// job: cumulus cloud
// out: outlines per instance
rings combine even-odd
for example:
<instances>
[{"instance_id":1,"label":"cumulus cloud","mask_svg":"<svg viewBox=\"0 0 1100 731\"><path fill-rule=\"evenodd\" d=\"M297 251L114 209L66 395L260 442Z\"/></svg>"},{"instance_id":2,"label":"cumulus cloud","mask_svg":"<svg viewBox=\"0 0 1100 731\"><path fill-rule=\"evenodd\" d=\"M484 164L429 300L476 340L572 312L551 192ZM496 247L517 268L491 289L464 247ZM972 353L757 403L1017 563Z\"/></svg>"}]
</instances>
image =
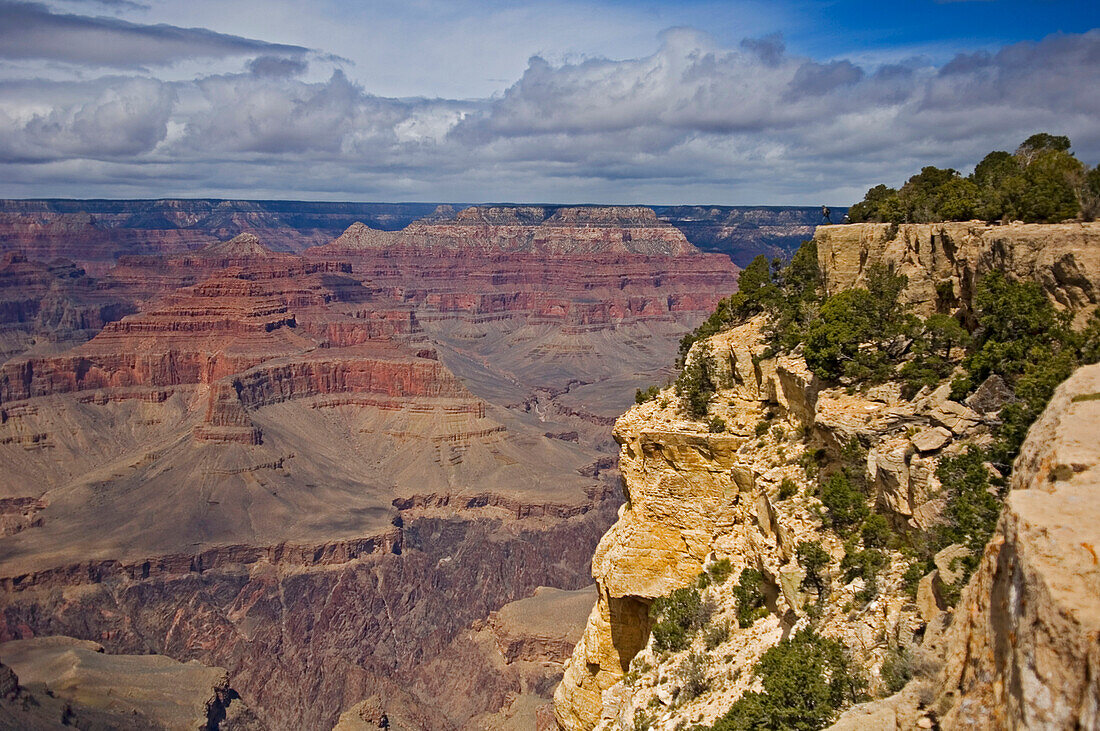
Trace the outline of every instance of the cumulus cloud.
<instances>
[{"instance_id":1,"label":"cumulus cloud","mask_svg":"<svg viewBox=\"0 0 1100 731\"><path fill-rule=\"evenodd\" d=\"M0 159L6 161L39 162L71 158L107 159L112 158L130 159L150 152L164 139L176 95L169 85L150 78L106 78L90 84L56 83L37 84L17 83L0 84L0 152Z\"/></svg>"},{"instance_id":2,"label":"cumulus cloud","mask_svg":"<svg viewBox=\"0 0 1100 731\"><path fill-rule=\"evenodd\" d=\"M8 196L38 180L51 187L67 176L91 189L70 188L72 196L92 190L120 195L155 184L159 195L325 196L390 199L782 202L849 202L877 182L899 183L926 163L964 167L992 148L1010 148L1038 129L1071 136L1082 159L1100 161L1100 97L1093 88L1100 73L1100 31L1052 36L1038 42L1013 44L995 52L960 55L938 67L927 60L865 67L848 58L816 59L790 54L779 36L747 40L729 48L700 31L677 27L664 33L656 53L626 60L591 58L563 64L533 56L522 76L497 97L469 100L381 97L337 71L319 81L301 57L257 52L242 73L212 74L170 83L142 76L108 77L87 82L0 82L0 168L8 172Z\"/></svg>"},{"instance_id":3,"label":"cumulus cloud","mask_svg":"<svg viewBox=\"0 0 1100 731\"><path fill-rule=\"evenodd\" d=\"M41 59L120 68L135 68L148 65L162 65L197 57L226 57L261 54L302 55L309 50L298 46L279 44L219 33L203 28L186 28L165 24L143 25L116 18L57 13L40 3L0 0L0 59Z\"/></svg>"}]
</instances>

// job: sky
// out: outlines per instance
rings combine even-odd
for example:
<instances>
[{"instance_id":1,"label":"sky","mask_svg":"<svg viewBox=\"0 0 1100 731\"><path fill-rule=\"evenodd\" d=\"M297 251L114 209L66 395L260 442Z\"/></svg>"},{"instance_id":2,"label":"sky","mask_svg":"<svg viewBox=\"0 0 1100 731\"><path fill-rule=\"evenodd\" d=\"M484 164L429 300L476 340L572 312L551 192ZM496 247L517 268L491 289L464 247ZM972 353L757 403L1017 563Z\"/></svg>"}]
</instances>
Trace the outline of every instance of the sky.
<instances>
[{"instance_id":1,"label":"sky","mask_svg":"<svg viewBox=\"0 0 1100 731\"><path fill-rule=\"evenodd\" d=\"M1100 4L1094 0L770 0L540 0L410 0L386 2L367 0L0 0L0 197L205 197L314 200L783 205L848 205L878 182L897 186L927 164L968 171L991 149L1011 149L1037 130L1070 136L1077 156L1092 166L1100 162Z\"/></svg>"}]
</instances>

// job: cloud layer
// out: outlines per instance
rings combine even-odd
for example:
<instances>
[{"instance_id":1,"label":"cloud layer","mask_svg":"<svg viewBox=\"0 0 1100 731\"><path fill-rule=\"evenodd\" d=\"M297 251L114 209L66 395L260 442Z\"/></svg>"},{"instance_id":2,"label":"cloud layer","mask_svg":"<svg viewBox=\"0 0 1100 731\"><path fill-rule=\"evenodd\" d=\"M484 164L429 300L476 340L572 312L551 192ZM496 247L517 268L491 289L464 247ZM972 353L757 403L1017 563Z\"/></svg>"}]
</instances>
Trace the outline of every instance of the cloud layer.
<instances>
[{"instance_id":1,"label":"cloud layer","mask_svg":"<svg viewBox=\"0 0 1100 731\"><path fill-rule=\"evenodd\" d=\"M17 13L61 36L50 41L0 30L0 58L38 57L119 68L160 64L197 56L246 56L243 72L199 74L171 82L143 72L60 81L29 79L0 81L0 195L204 195L378 199L764 203L848 203L877 181L897 184L925 163L965 167L993 148L1010 148L1036 130L1070 135L1080 157L1093 164L1100 160L1100 29L1010 45L993 52L964 53L938 65L925 60L867 66L845 58L815 59L788 53L780 36L747 39L728 48L696 29L666 30L655 54L623 60L591 58L563 64L532 56L523 75L498 96L469 100L382 97L331 66L311 68L307 49L191 29L58 14L29 3L0 2L0 14Z\"/></svg>"},{"instance_id":2,"label":"cloud layer","mask_svg":"<svg viewBox=\"0 0 1100 731\"><path fill-rule=\"evenodd\" d=\"M168 64L179 60L205 56L219 58L263 53L298 55L308 50L297 46L270 43L216 32L203 28L185 28L164 24L139 24L112 17L95 17L54 12L40 3L0 0L0 59L41 59L118 68L130 68ZM134 3L118 3L111 4L129 7L142 7Z\"/></svg>"}]
</instances>

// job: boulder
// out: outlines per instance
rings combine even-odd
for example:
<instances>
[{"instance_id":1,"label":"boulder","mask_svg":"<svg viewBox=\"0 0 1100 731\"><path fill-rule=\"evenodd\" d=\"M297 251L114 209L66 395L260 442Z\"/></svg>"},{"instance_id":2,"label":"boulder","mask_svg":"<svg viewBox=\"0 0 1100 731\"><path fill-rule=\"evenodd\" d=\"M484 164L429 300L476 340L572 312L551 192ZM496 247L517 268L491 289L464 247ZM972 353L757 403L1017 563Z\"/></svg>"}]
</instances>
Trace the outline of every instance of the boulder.
<instances>
[{"instance_id":1,"label":"boulder","mask_svg":"<svg viewBox=\"0 0 1100 731\"><path fill-rule=\"evenodd\" d=\"M963 436L972 430L983 421L981 415L964 405L957 402L948 400L932 409L929 415L933 423L950 430L956 436Z\"/></svg>"},{"instance_id":2,"label":"boulder","mask_svg":"<svg viewBox=\"0 0 1100 731\"><path fill-rule=\"evenodd\" d=\"M986 379L966 400L966 405L977 412L983 414L997 413L1004 405L1014 397L1014 393L999 375L993 374Z\"/></svg>"},{"instance_id":3,"label":"boulder","mask_svg":"<svg viewBox=\"0 0 1100 731\"><path fill-rule=\"evenodd\" d=\"M952 440L952 432L941 426L937 426L924 429L919 432L911 438L912 445L920 452L924 453L939 450Z\"/></svg>"}]
</instances>

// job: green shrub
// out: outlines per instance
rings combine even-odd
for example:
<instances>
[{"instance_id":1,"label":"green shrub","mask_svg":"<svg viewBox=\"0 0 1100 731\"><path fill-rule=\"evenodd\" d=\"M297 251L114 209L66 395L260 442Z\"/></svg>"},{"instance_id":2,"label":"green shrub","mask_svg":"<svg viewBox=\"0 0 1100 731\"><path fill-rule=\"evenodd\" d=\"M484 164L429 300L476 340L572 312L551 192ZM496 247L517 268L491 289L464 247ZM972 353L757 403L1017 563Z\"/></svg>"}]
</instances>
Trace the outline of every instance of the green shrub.
<instances>
[{"instance_id":1,"label":"green shrub","mask_svg":"<svg viewBox=\"0 0 1100 731\"><path fill-rule=\"evenodd\" d=\"M636 404L641 404L657 398L660 392L660 388L656 385L652 385L645 390L636 388L635 399Z\"/></svg>"},{"instance_id":2,"label":"green shrub","mask_svg":"<svg viewBox=\"0 0 1100 731\"><path fill-rule=\"evenodd\" d=\"M785 500L790 498L797 494L798 490L798 485L792 478L784 478L781 483L779 489L778 496L780 500Z\"/></svg>"},{"instance_id":3,"label":"green shrub","mask_svg":"<svg viewBox=\"0 0 1100 731\"><path fill-rule=\"evenodd\" d=\"M941 547L955 543L964 545L971 550L971 555L964 563L965 575L969 576L976 564L984 545L992 535L1000 513L1001 501L999 493L1004 489L994 490L991 484L989 471L986 466L987 456L986 451L970 445L965 452L943 458L937 468L936 475L941 482L948 501L944 509L944 522L937 529L937 545Z\"/></svg>"},{"instance_id":4,"label":"green shrub","mask_svg":"<svg viewBox=\"0 0 1100 731\"><path fill-rule=\"evenodd\" d=\"M709 357L703 354L699 354L685 365L676 383L677 394L682 398L689 413L696 418L701 418L705 416L710 401L716 393L717 387L712 374L714 370Z\"/></svg>"},{"instance_id":5,"label":"green shrub","mask_svg":"<svg viewBox=\"0 0 1100 731\"><path fill-rule=\"evenodd\" d=\"M905 313L899 298L907 283L907 278L882 265L873 265L868 269L866 289L858 288L847 289L825 299L815 320L806 329L804 353L807 364L820 379L827 381L836 381L843 378L855 383L883 381L893 373L894 363L889 354L889 347L895 339L913 329L913 321Z\"/></svg>"},{"instance_id":6,"label":"green shrub","mask_svg":"<svg viewBox=\"0 0 1100 731\"><path fill-rule=\"evenodd\" d=\"M857 594L857 598L865 602L873 598L878 592L877 578L879 574L886 566L888 562L888 557L884 552L876 548L858 550L853 546L847 546L847 551L840 564L840 568L844 573L845 581L851 581L858 577L864 580L864 588Z\"/></svg>"},{"instance_id":7,"label":"green shrub","mask_svg":"<svg viewBox=\"0 0 1100 731\"><path fill-rule=\"evenodd\" d=\"M825 586L825 577L823 572L831 562L831 558L821 545L820 541L800 541L796 547L796 555L798 562L805 572L802 587L812 586L820 594Z\"/></svg>"},{"instance_id":8,"label":"green shrub","mask_svg":"<svg viewBox=\"0 0 1100 731\"><path fill-rule=\"evenodd\" d=\"M913 676L915 663L912 651L909 647L897 646L889 649L880 670L880 676L887 691L891 694L899 692Z\"/></svg>"},{"instance_id":9,"label":"green shrub","mask_svg":"<svg viewBox=\"0 0 1100 731\"><path fill-rule=\"evenodd\" d=\"M711 563L706 569L704 573L709 583L719 584L723 584L732 573L733 569L729 558L722 558Z\"/></svg>"},{"instance_id":10,"label":"green shrub","mask_svg":"<svg viewBox=\"0 0 1100 731\"><path fill-rule=\"evenodd\" d=\"M848 532L858 527L870 512L866 499L862 492L853 485L846 471L839 471L830 476L821 487L820 498L826 510L829 524L840 532Z\"/></svg>"},{"instance_id":11,"label":"green shrub","mask_svg":"<svg viewBox=\"0 0 1100 731\"><path fill-rule=\"evenodd\" d=\"M754 668L763 688L762 692L748 691L712 727L712 731L739 731L751 729L790 729L800 731L816 731L827 726L846 705L862 698L865 684L842 645L836 640L822 637L809 628L803 628L766 651Z\"/></svg>"},{"instance_id":12,"label":"green shrub","mask_svg":"<svg viewBox=\"0 0 1100 731\"><path fill-rule=\"evenodd\" d=\"M907 568L902 577L902 587L905 592L911 599L915 599L919 583L927 572L925 562L917 561L913 561Z\"/></svg>"},{"instance_id":13,"label":"green shrub","mask_svg":"<svg viewBox=\"0 0 1100 731\"><path fill-rule=\"evenodd\" d=\"M704 602L698 590L694 586L674 590L669 596L656 598L650 606L649 615L656 621L651 631L655 648L662 651L676 651L684 649L690 644L691 636L708 621L713 609L708 603Z\"/></svg>"},{"instance_id":14,"label":"green shrub","mask_svg":"<svg viewBox=\"0 0 1100 731\"><path fill-rule=\"evenodd\" d=\"M861 536L864 546L868 548L884 548L888 545L893 534L891 530L888 522L884 516L875 514L868 517L865 521L861 529Z\"/></svg>"},{"instance_id":15,"label":"green shrub","mask_svg":"<svg viewBox=\"0 0 1100 731\"><path fill-rule=\"evenodd\" d=\"M751 568L745 568L741 572L737 586L732 590L737 602L737 611L738 623L741 628L746 628L752 625L755 620L767 615L764 596L761 590L763 576L759 570Z\"/></svg>"},{"instance_id":16,"label":"green shrub","mask_svg":"<svg viewBox=\"0 0 1100 731\"><path fill-rule=\"evenodd\" d=\"M712 416L708 422L708 429L710 433L721 433L725 432L727 428L727 424L725 420L717 416Z\"/></svg>"},{"instance_id":17,"label":"green shrub","mask_svg":"<svg viewBox=\"0 0 1100 731\"><path fill-rule=\"evenodd\" d=\"M720 621L708 625L704 630L703 635L704 643L708 650L713 650L728 639L730 630L729 623L725 621Z\"/></svg>"}]
</instances>

